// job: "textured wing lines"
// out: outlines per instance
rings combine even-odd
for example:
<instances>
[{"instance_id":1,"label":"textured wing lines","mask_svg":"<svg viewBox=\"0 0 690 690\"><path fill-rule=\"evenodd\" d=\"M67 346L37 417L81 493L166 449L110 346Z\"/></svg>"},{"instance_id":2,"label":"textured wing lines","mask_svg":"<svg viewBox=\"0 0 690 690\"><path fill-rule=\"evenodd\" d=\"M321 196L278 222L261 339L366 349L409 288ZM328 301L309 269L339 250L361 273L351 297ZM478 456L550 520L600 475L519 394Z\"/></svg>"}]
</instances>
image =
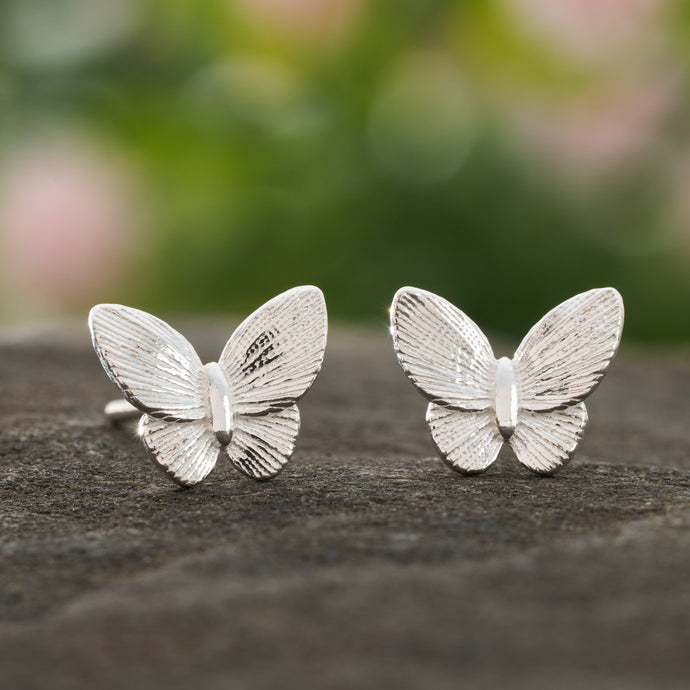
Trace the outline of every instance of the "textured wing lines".
<instances>
[{"instance_id":1,"label":"textured wing lines","mask_svg":"<svg viewBox=\"0 0 690 690\"><path fill-rule=\"evenodd\" d=\"M403 288L395 295L391 311L391 327L396 353L402 367L420 392L432 402L460 409L474 410L487 408L493 404L492 395L496 364L490 344L479 328L466 315L444 299L432 293L414 288Z\"/></svg>"},{"instance_id":2,"label":"textured wing lines","mask_svg":"<svg viewBox=\"0 0 690 690\"><path fill-rule=\"evenodd\" d=\"M143 411L158 417L168 419L201 419L206 413L204 400L199 382L201 369L201 363L192 346L183 336L159 319L141 311L117 305L99 305L91 310L89 320L94 346L107 374L120 388L128 401Z\"/></svg>"},{"instance_id":3,"label":"textured wing lines","mask_svg":"<svg viewBox=\"0 0 690 690\"><path fill-rule=\"evenodd\" d=\"M243 374L248 375L254 373L279 358L274 342L278 334L276 330L270 330L261 333L250 345L245 353L242 363L241 370Z\"/></svg>"},{"instance_id":4,"label":"textured wing lines","mask_svg":"<svg viewBox=\"0 0 690 690\"><path fill-rule=\"evenodd\" d=\"M521 408L537 411L547 411L583 400L598 385L617 350L623 326L623 309L621 296L612 288L603 288L577 295L558 306L550 312L532 328L516 351L513 361L516 369Z\"/></svg>"},{"instance_id":5,"label":"textured wing lines","mask_svg":"<svg viewBox=\"0 0 690 690\"><path fill-rule=\"evenodd\" d=\"M514 433L510 439L510 443L519 461L533 471L543 474L551 474L566 464L571 458L581 439L588 418L584 402L572 406L546 412L536 412L524 411Z\"/></svg>"},{"instance_id":6,"label":"textured wing lines","mask_svg":"<svg viewBox=\"0 0 690 690\"><path fill-rule=\"evenodd\" d=\"M326 345L327 331L327 319L325 301L320 289L310 286L302 286L288 291L272 299L251 315L238 327L226 346L219 360L233 392L233 401L238 412L242 414L258 415L288 407L301 397L312 384L320 369Z\"/></svg>"},{"instance_id":7,"label":"textured wing lines","mask_svg":"<svg viewBox=\"0 0 690 690\"><path fill-rule=\"evenodd\" d=\"M484 471L494 462L503 444L492 410L466 411L453 410L430 403L427 409L426 419L430 427L434 442L442 458L453 469L468 475Z\"/></svg>"},{"instance_id":8,"label":"textured wing lines","mask_svg":"<svg viewBox=\"0 0 690 690\"><path fill-rule=\"evenodd\" d=\"M191 422L168 422L145 415L140 419L139 432L144 444L160 467L177 482L184 486L191 486L203 480L215 466L220 449L219 445L205 419Z\"/></svg>"},{"instance_id":9,"label":"textured wing lines","mask_svg":"<svg viewBox=\"0 0 690 690\"><path fill-rule=\"evenodd\" d=\"M238 470L255 479L268 479L276 475L286 464L293 452L295 442L300 426L300 415L296 405L260 416L239 416L235 418L235 427L231 443L223 450L232 463Z\"/></svg>"},{"instance_id":10,"label":"textured wing lines","mask_svg":"<svg viewBox=\"0 0 690 690\"><path fill-rule=\"evenodd\" d=\"M245 414L262 414L269 410L282 409L294 403L301 395L301 388L307 389L320 370L314 368L314 360L322 356L322 347L303 348L302 357L292 357L289 368L283 363L286 358L284 353L302 345L300 339L276 331L271 334L273 343L240 369L241 373L245 376L241 386L252 389L252 409L244 411ZM241 390L237 393L237 399L240 406L245 400L245 396Z\"/></svg>"},{"instance_id":11,"label":"textured wing lines","mask_svg":"<svg viewBox=\"0 0 690 690\"><path fill-rule=\"evenodd\" d=\"M322 357L324 345L320 339L304 339L304 331L318 332L322 325L321 314L307 312L294 314L291 321L282 328L276 328L262 332L246 351L240 371L246 378L242 381L243 385L262 392L266 401L275 391L283 392L284 398L270 400L273 404L283 407L295 402L292 391L296 386L303 387L305 381L313 380L318 372L314 370L314 360ZM290 368L286 369L283 362L286 358L290 358ZM273 374L280 372L280 379L275 381ZM296 351L300 351L298 356L293 355Z\"/></svg>"}]
</instances>

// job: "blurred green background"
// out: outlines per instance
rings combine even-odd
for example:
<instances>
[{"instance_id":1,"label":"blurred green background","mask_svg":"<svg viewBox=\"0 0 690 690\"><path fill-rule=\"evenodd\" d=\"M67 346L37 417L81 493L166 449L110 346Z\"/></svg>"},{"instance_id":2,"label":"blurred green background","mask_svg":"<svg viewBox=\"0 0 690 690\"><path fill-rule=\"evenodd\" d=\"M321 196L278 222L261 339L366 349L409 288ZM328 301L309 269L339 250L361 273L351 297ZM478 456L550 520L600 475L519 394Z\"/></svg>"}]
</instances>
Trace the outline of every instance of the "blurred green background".
<instances>
[{"instance_id":1,"label":"blurred green background","mask_svg":"<svg viewBox=\"0 0 690 690\"><path fill-rule=\"evenodd\" d=\"M276 293L297 284L314 283L324 290L332 318L385 322L387 305L398 286L413 285L435 291L455 302L485 328L520 336L547 309L578 291L611 284L625 295L628 339L667 341L690 339L690 80L686 64L690 49L690 4L668 0L469 0L465 2L378 0L0 0L0 317L6 323L85 312L96 301L117 301L160 313L247 312Z\"/></svg>"}]
</instances>

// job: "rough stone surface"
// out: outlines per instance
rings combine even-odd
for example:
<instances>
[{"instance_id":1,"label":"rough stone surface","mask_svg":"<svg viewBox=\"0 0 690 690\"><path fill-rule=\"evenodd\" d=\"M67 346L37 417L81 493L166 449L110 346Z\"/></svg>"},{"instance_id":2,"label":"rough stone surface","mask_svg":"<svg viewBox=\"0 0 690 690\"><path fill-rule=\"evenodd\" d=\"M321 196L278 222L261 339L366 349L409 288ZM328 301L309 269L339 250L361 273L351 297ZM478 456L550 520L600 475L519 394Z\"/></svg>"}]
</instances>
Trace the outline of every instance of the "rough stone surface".
<instances>
[{"instance_id":1,"label":"rough stone surface","mask_svg":"<svg viewBox=\"0 0 690 690\"><path fill-rule=\"evenodd\" d=\"M383 325L379 330L332 329L324 370L301 405L303 426L294 458L273 482L256 484L221 464L199 488L180 490L152 465L130 430L108 427L101 415L102 404L118 392L102 372L81 325L70 338L63 331L40 333L0 345L3 396L0 400L0 688L425 688L686 688L690 680L690 353L623 350L588 405L591 420L576 460L555 478L539 478L522 469L507 451L485 475L466 478L449 471L436 457L423 419L425 403L402 376ZM207 360L215 358L229 332L187 323L186 332Z\"/></svg>"}]
</instances>

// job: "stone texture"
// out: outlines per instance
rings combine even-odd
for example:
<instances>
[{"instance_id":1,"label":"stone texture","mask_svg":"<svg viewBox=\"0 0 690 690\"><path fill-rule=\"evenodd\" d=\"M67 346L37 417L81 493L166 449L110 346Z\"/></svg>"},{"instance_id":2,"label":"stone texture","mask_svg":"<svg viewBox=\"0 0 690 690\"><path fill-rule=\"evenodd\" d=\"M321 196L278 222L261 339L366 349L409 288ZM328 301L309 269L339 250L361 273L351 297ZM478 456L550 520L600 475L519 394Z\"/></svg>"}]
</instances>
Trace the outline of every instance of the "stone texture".
<instances>
[{"instance_id":1,"label":"stone texture","mask_svg":"<svg viewBox=\"0 0 690 690\"><path fill-rule=\"evenodd\" d=\"M8 339L0 347L3 397L0 401L0 686L10 688L480 688L686 688L690 667L690 352L623 349L603 384L588 403L591 420L576 460L555 478L536 477L520 467L506 451L487 473L474 478L455 475L436 459L424 419L425 404L397 367L386 329L332 329L323 372L301 405L303 426L294 458L274 481L257 485L221 463L199 488L180 490L152 465L131 430L108 427L101 415L102 404L118 392L104 375L81 326ZM182 326L207 361L215 358L230 330L189 323Z\"/></svg>"}]
</instances>

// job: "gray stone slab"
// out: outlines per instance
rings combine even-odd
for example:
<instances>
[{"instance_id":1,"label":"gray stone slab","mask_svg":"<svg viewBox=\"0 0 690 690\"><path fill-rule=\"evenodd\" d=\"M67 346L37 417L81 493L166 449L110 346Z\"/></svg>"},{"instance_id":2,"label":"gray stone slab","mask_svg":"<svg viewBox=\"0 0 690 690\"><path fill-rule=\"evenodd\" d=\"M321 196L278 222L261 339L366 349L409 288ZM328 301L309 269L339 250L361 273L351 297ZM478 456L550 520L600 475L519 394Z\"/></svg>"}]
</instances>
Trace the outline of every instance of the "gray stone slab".
<instances>
[{"instance_id":1,"label":"gray stone slab","mask_svg":"<svg viewBox=\"0 0 690 690\"><path fill-rule=\"evenodd\" d=\"M423 419L425 404L398 369L384 325L379 330L333 328L323 372L302 404L303 428L293 460L274 481L257 485L220 464L204 484L190 490L178 489L152 465L130 430L108 427L101 416L102 403L116 394L96 360L82 326L69 338L63 329L0 345L3 396L0 403L0 686L11 688L605 688L686 688L690 672L690 356L685 352L624 349L589 404L591 421L577 458L556 478L539 478L522 469L507 451L486 474L468 478L452 473L436 457ZM212 360L226 337L222 330L191 324L186 331L205 357Z\"/></svg>"}]
</instances>

